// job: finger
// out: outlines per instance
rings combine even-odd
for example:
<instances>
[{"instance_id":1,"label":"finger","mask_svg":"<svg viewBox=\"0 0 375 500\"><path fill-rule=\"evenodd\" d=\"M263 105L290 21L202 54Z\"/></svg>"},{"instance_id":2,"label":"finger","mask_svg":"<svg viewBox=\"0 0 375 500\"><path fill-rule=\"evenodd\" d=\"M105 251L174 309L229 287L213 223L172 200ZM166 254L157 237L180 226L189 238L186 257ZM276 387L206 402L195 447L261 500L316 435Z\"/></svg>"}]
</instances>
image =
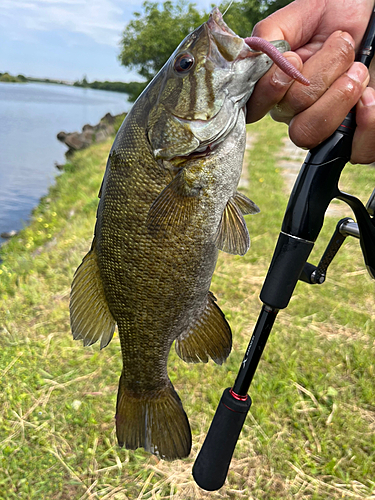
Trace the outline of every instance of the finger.
<instances>
[{"instance_id":1,"label":"finger","mask_svg":"<svg viewBox=\"0 0 375 500\"><path fill-rule=\"evenodd\" d=\"M373 58L370 64L369 70L370 76L370 81L369 86L373 88L375 88L375 58Z\"/></svg>"},{"instance_id":2,"label":"finger","mask_svg":"<svg viewBox=\"0 0 375 500\"><path fill-rule=\"evenodd\" d=\"M348 33L337 31L328 38L320 50L305 62L302 72L304 76L310 80L310 85L308 87L295 83L283 98L272 111L271 115L273 119L287 123L297 114L308 108L324 94L337 79L350 67L354 60L355 56L353 39Z\"/></svg>"},{"instance_id":3,"label":"finger","mask_svg":"<svg viewBox=\"0 0 375 500\"><path fill-rule=\"evenodd\" d=\"M285 7L275 12L270 16L259 22L254 28L252 35L262 37L268 40L284 39L288 41L293 51L308 44L299 54L303 60L320 48L319 46L326 40L331 33L339 29L350 33L353 37L357 46L361 40L374 6L373 0L345 0L345 9L342 2L315 0L295 0Z\"/></svg>"},{"instance_id":4,"label":"finger","mask_svg":"<svg viewBox=\"0 0 375 500\"><path fill-rule=\"evenodd\" d=\"M301 113L297 115L291 120L289 128L289 134L292 141L298 146L310 149L316 146L331 135L341 123L349 111L359 100L369 80L368 69L361 63L355 62L344 75L337 79L325 94L311 106Z\"/></svg>"},{"instance_id":5,"label":"finger","mask_svg":"<svg viewBox=\"0 0 375 500\"><path fill-rule=\"evenodd\" d=\"M288 41L293 50L302 46L310 40L321 22L325 9L325 3L320 0L311 0L307 2L297 0L284 7L258 23L254 28L253 35L257 36L270 40L274 40L283 39Z\"/></svg>"},{"instance_id":6,"label":"finger","mask_svg":"<svg viewBox=\"0 0 375 500\"><path fill-rule=\"evenodd\" d=\"M276 105L284 96L294 81L292 78L287 75L279 68L275 65L273 65L263 78L260 79L255 88L251 98L247 104L247 123L252 123L260 119ZM301 71L302 69L302 62L298 55L292 52L287 52L282 55L295 67Z\"/></svg>"},{"instance_id":7,"label":"finger","mask_svg":"<svg viewBox=\"0 0 375 500\"><path fill-rule=\"evenodd\" d=\"M356 107L356 118L357 126L353 141L351 161L354 163L361 163L365 164L375 162L375 91L372 87L367 87L364 91Z\"/></svg>"}]
</instances>

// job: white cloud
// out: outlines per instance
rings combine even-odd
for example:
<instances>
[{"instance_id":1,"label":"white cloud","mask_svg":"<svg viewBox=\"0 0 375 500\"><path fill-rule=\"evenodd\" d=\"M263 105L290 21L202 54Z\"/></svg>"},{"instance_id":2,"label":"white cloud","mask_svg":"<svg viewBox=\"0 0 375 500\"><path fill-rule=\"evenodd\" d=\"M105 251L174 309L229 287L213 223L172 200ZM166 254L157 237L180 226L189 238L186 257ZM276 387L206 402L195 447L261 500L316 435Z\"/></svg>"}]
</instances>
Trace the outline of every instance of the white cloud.
<instances>
[{"instance_id":1,"label":"white cloud","mask_svg":"<svg viewBox=\"0 0 375 500\"><path fill-rule=\"evenodd\" d=\"M99 43L113 46L117 46L122 31L125 25L131 18L134 11L142 4L142 0L135 0L124 3L113 0L34 0L24 1L2 0L0 24L13 39L19 39L24 35L39 31L50 31L62 29L67 31L84 34Z\"/></svg>"},{"instance_id":2,"label":"white cloud","mask_svg":"<svg viewBox=\"0 0 375 500\"><path fill-rule=\"evenodd\" d=\"M59 30L86 35L98 43L117 47L123 30L127 22L132 18L135 11L139 11L144 0L15 0L0 0L1 4L0 15L0 28L3 36L13 40L22 40L26 42L35 39L39 31L48 32ZM207 8L213 0L196 0L196 4L200 7Z\"/></svg>"}]
</instances>

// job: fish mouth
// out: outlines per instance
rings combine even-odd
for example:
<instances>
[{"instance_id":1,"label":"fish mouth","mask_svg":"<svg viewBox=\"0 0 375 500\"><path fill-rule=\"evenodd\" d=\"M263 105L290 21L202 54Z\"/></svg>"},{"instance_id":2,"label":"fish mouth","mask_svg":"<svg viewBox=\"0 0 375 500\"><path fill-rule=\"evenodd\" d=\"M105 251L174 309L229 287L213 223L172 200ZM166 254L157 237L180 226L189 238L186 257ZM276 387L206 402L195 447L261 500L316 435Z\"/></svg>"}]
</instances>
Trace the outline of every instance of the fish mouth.
<instances>
[{"instance_id":1,"label":"fish mouth","mask_svg":"<svg viewBox=\"0 0 375 500\"><path fill-rule=\"evenodd\" d=\"M230 35L239 38L237 34L229 28L223 19L223 16L218 8L219 7L214 7L210 14L209 18L207 22L207 25L210 30L214 32L222 32L222 34Z\"/></svg>"},{"instance_id":2,"label":"fish mouth","mask_svg":"<svg viewBox=\"0 0 375 500\"><path fill-rule=\"evenodd\" d=\"M275 54L276 51L250 48L248 41L253 38L249 36L246 40L240 37L233 31L229 28L223 19L223 16L216 6L212 11L206 24L209 31L209 35L212 41L214 42L222 56L229 62L238 61L242 59L255 57L261 54L267 55L272 61L278 64L277 60L271 53ZM283 53L291 49L289 45L285 40L276 40L278 41L267 42L265 41L266 44L270 44L277 48L279 52Z\"/></svg>"},{"instance_id":3,"label":"fish mouth","mask_svg":"<svg viewBox=\"0 0 375 500\"><path fill-rule=\"evenodd\" d=\"M221 55L227 62L231 62L245 58L254 56L255 54L246 44L242 38L238 36L235 32L231 30L225 22L221 13L216 6L211 12L208 20L206 23L211 40L214 44Z\"/></svg>"}]
</instances>

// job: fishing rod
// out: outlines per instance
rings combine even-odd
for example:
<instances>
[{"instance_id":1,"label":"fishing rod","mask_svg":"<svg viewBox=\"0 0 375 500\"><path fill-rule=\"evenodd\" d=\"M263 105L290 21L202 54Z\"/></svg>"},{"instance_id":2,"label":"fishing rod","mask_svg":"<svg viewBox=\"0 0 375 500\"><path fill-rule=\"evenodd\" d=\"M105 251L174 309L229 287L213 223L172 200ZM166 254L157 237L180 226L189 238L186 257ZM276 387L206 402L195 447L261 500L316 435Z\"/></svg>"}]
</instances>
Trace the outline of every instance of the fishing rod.
<instances>
[{"instance_id":1,"label":"fishing rod","mask_svg":"<svg viewBox=\"0 0 375 500\"><path fill-rule=\"evenodd\" d=\"M339 190L338 183L342 170L350 159L355 126L355 108L353 108L335 132L326 140L308 153L291 193L274 253L260 295L263 305L236 379L232 388L225 389L205 440L193 467L193 476L197 484L202 488L209 491L217 490L224 484L235 447L246 417L252 403L248 391L278 312L287 307L298 280L311 284L322 284L325 280L327 269L348 235L359 239L366 267L371 277L375 279L375 188L365 206L355 197ZM318 266L306 262L322 227L325 213L329 204L334 198L344 201L350 206L356 217L356 222L350 218L345 218L339 221ZM375 7L355 60L369 66L374 54L375 32Z\"/></svg>"}]
</instances>

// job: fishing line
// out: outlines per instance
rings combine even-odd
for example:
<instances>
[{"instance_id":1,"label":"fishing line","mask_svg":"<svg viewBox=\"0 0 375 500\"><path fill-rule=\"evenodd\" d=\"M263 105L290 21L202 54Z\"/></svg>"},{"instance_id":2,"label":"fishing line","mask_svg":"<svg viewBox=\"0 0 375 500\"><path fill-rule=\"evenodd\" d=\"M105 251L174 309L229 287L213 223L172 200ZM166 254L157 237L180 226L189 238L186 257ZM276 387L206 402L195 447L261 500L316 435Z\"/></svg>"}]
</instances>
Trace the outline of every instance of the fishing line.
<instances>
[{"instance_id":1,"label":"fishing line","mask_svg":"<svg viewBox=\"0 0 375 500\"><path fill-rule=\"evenodd\" d=\"M234 0L231 0L228 6L225 11L222 15L224 17L226 13L227 13L229 9L232 5L234 2Z\"/></svg>"}]
</instances>

